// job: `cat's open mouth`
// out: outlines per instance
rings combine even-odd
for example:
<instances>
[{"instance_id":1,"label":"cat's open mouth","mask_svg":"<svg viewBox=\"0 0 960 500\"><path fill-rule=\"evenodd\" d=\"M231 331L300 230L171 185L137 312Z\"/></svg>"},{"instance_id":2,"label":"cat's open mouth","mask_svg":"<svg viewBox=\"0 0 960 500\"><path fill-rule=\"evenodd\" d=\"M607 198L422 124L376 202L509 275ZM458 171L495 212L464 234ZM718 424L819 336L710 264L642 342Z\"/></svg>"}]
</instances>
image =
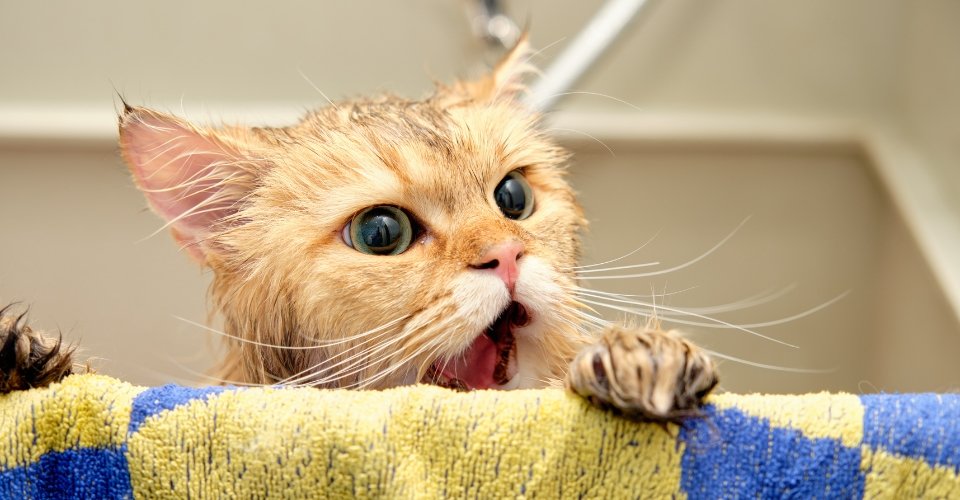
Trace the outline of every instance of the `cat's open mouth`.
<instances>
[{"instance_id":1,"label":"cat's open mouth","mask_svg":"<svg viewBox=\"0 0 960 500\"><path fill-rule=\"evenodd\" d=\"M461 390L498 388L507 384L517 374L517 345L513 330L525 326L531 321L524 305L513 301L483 333L478 336L464 353L455 358L441 358L434 362L421 382Z\"/></svg>"}]
</instances>

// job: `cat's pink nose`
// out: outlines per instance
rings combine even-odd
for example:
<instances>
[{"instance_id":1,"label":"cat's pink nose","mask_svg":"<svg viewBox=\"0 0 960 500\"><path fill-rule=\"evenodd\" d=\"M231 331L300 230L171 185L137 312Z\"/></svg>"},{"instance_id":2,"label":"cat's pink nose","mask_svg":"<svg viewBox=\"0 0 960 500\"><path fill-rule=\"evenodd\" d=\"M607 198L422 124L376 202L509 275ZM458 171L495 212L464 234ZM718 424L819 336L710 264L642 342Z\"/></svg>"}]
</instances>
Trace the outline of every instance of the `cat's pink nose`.
<instances>
[{"instance_id":1,"label":"cat's pink nose","mask_svg":"<svg viewBox=\"0 0 960 500\"><path fill-rule=\"evenodd\" d=\"M488 249L475 263L469 264L472 268L492 271L503 280L510 292L512 293L518 276L518 260L523 256L524 248L523 242L515 241L509 241L497 244Z\"/></svg>"}]
</instances>

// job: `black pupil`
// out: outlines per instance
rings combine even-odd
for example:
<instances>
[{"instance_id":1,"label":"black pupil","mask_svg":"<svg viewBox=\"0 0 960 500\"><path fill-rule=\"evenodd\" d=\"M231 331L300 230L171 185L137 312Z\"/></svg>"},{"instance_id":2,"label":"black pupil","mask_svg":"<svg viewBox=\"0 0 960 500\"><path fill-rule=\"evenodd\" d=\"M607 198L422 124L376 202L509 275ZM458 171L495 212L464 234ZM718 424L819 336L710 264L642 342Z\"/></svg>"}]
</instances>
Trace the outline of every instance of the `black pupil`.
<instances>
[{"instance_id":1,"label":"black pupil","mask_svg":"<svg viewBox=\"0 0 960 500\"><path fill-rule=\"evenodd\" d=\"M512 219L516 219L522 216L527 203L526 196L522 185L520 181L509 175L501 181L496 188L494 193L495 201L505 216Z\"/></svg>"},{"instance_id":2,"label":"black pupil","mask_svg":"<svg viewBox=\"0 0 960 500\"><path fill-rule=\"evenodd\" d=\"M391 211L386 209L374 209L367 213L361 223L359 234L365 246L375 253L381 254L393 251L396 247L400 240L402 228L400 223Z\"/></svg>"}]
</instances>

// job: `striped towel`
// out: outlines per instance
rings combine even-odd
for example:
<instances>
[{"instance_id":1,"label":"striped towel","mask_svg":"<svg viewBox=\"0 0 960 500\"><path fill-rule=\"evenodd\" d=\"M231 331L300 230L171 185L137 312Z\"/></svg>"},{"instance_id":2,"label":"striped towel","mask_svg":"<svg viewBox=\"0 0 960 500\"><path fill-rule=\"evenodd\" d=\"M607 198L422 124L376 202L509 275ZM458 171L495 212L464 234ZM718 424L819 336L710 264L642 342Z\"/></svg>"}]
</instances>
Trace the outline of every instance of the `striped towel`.
<instances>
[{"instance_id":1,"label":"striped towel","mask_svg":"<svg viewBox=\"0 0 960 500\"><path fill-rule=\"evenodd\" d=\"M377 391L173 386L144 389L100 375L76 375L48 388L0 396L0 494L5 498L179 498L480 497L533 497L850 498L960 498L960 396L939 394L879 395L820 394L797 396L767 395L719 395L711 398L703 417L678 426L635 423L603 412L560 390L454 392L426 385Z\"/></svg>"}]
</instances>

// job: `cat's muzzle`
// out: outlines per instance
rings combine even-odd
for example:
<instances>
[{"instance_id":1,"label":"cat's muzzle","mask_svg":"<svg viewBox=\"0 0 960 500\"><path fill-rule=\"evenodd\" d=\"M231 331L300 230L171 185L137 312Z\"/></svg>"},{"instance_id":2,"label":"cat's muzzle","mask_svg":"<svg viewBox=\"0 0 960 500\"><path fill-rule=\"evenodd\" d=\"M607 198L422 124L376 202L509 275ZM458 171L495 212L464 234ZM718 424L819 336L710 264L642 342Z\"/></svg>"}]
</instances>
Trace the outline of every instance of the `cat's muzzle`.
<instances>
[{"instance_id":1,"label":"cat's muzzle","mask_svg":"<svg viewBox=\"0 0 960 500\"><path fill-rule=\"evenodd\" d=\"M454 358L441 358L434 362L421 382L459 390L490 389L500 388L510 382L517 372L517 344L513 329L525 326L530 323L530 317L525 307L517 302L511 302L486 329L480 333L464 353Z\"/></svg>"}]
</instances>

